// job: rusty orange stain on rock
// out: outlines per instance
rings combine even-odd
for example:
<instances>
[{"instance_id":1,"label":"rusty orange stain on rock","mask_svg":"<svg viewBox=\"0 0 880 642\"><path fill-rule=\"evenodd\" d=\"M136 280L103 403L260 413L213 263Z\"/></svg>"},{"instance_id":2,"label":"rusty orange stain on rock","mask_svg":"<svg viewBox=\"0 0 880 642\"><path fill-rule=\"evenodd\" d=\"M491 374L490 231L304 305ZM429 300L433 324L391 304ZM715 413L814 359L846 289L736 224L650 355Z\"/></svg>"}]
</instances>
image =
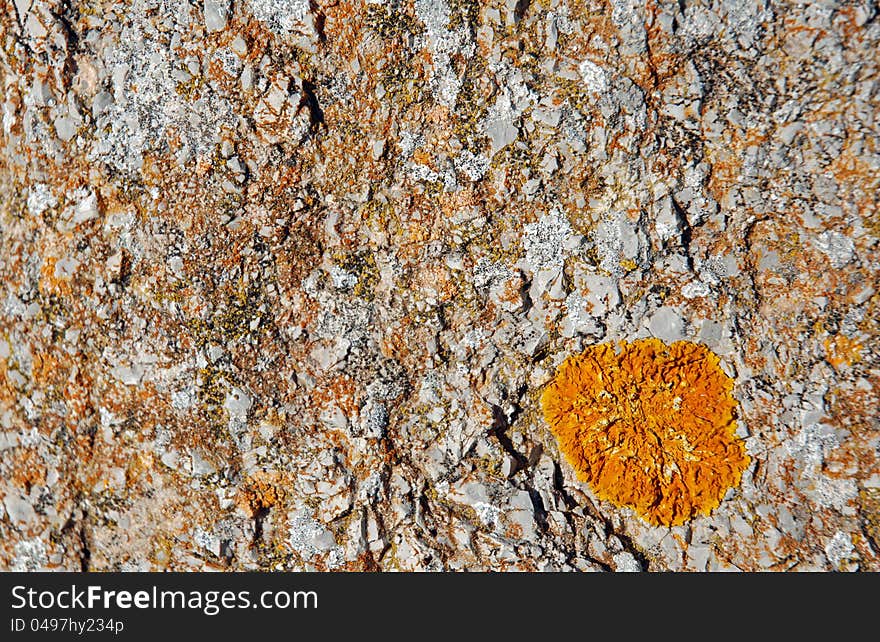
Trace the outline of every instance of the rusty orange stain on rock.
<instances>
[{"instance_id":1,"label":"rusty orange stain on rock","mask_svg":"<svg viewBox=\"0 0 880 642\"><path fill-rule=\"evenodd\" d=\"M634 509L644 520L656 525L679 525L699 514L707 515L718 506L728 488L737 486L750 460L742 440L734 435L736 402L732 395L733 381L721 370L719 358L703 345L682 341L667 345L654 338L619 344L619 351L610 343L594 345L564 361L541 397L544 415L566 457L582 481L588 482L598 498Z\"/></svg>"}]
</instances>

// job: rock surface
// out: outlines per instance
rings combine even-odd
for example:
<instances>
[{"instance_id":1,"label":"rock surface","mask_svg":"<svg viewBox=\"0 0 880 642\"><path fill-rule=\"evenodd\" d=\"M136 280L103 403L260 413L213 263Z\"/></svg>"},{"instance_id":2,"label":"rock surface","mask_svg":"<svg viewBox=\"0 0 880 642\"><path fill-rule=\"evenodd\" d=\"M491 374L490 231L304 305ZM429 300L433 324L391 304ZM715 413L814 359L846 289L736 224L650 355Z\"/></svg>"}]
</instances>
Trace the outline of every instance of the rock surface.
<instances>
[{"instance_id":1,"label":"rock surface","mask_svg":"<svg viewBox=\"0 0 880 642\"><path fill-rule=\"evenodd\" d=\"M877 274L880 231L880 20L875 2L699 2L435 0L301 1L35 0L4 3L0 18L0 277L0 569L179 570L880 570L880 298ZM753 464L713 514L673 528L657 527L596 498L568 467L541 416L538 397L560 361L591 343L648 337L705 342L734 379L740 428Z\"/></svg>"}]
</instances>

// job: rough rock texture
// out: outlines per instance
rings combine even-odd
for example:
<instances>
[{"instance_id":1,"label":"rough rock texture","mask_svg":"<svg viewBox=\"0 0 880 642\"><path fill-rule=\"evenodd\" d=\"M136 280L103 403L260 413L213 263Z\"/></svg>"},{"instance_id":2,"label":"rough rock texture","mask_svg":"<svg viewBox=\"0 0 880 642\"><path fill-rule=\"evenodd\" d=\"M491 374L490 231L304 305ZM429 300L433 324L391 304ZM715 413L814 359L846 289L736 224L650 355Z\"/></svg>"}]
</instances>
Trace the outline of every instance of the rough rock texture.
<instances>
[{"instance_id":1,"label":"rough rock texture","mask_svg":"<svg viewBox=\"0 0 880 642\"><path fill-rule=\"evenodd\" d=\"M880 226L880 16L873 0L796 3L743 0L658 2L546 0L191 0L0 0L0 277L0 568L108 569L880 570L880 296L877 279ZM590 343L649 337L705 343L732 377L751 466L712 514L672 528L651 526L629 511L598 500L563 460L537 403L557 364Z\"/></svg>"}]
</instances>

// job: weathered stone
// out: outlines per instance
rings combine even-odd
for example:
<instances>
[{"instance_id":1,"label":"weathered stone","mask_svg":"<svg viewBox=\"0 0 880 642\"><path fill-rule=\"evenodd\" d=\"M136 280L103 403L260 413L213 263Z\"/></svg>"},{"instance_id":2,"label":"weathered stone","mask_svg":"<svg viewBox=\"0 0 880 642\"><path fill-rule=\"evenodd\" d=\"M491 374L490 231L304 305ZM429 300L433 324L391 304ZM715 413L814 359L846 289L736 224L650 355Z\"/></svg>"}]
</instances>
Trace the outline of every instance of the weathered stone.
<instances>
[{"instance_id":1,"label":"weathered stone","mask_svg":"<svg viewBox=\"0 0 880 642\"><path fill-rule=\"evenodd\" d=\"M230 9L228 0L204 0L203 7L205 26L209 32L215 32L225 29L229 15Z\"/></svg>"},{"instance_id":2,"label":"weathered stone","mask_svg":"<svg viewBox=\"0 0 880 642\"><path fill-rule=\"evenodd\" d=\"M664 306L658 309L650 318L648 325L651 334L665 342L670 343L684 339L684 323L680 315L672 308Z\"/></svg>"},{"instance_id":3,"label":"weathered stone","mask_svg":"<svg viewBox=\"0 0 880 642\"><path fill-rule=\"evenodd\" d=\"M569 2L315 2L308 0L127 0L95 12L77 3L16 0L0 19L3 89L0 107L0 494L0 570L107 570L554 570L879 570L876 553L878 264L876 55L880 34L871 2L844 7L755 3L611 3L606 11ZM745 444L751 462L717 508L679 527L659 528L597 496L560 454L539 402L559 363L595 343L648 338L702 342L720 358L737 403L732 430ZM633 389L632 409L651 404Z\"/></svg>"}]
</instances>

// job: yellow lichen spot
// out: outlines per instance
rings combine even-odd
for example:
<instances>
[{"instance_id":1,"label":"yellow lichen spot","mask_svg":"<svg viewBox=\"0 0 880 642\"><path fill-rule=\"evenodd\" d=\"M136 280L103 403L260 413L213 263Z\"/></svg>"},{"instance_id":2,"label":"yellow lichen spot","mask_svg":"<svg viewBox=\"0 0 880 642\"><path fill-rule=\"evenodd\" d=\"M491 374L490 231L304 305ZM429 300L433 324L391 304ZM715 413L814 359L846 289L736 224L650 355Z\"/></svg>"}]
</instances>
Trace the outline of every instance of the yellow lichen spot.
<instances>
[{"instance_id":1,"label":"yellow lichen spot","mask_svg":"<svg viewBox=\"0 0 880 642\"><path fill-rule=\"evenodd\" d=\"M843 335L838 334L832 338L830 337L824 341L827 361L837 370L843 365L851 366L859 362L861 355L861 349L862 347L860 343Z\"/></svg>"},{"instance_id":2,"label":"yellow lichen spot","mask_svg":"<svg viewBox=\"0 0 880 642\"><path fill-rule=\"evenodd\" d=\"M733 382L721 369L718 357L703 345L682 341L667 345L655 338L620 344L618 351L612 343L592 345L581 354L569 357L560 366L554 379L545 389L541 399L545 418L570 464L600 499L631 508L641 517L654 525L679 525L699 514L707 515L718 506L729 487L737 487L750 460L742 440L734 434L736 402L732 395Z\"/></svg>"}]
</instances>

